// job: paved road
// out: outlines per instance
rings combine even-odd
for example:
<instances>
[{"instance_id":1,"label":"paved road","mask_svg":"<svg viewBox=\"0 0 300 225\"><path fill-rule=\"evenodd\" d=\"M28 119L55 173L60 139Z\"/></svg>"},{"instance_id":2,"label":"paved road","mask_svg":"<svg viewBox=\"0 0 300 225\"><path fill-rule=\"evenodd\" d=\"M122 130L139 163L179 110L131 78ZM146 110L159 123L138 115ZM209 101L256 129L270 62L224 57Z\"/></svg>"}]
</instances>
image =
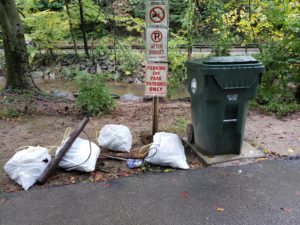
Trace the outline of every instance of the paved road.
<instances>
[{"instance_id":1,"label":"paved road","mask_svg":"<svg viewBox=\"0 0 300 225\"><path fill-rule=\"evenodd\" d=\"M149 224L192 225L198 224L205 225L263 225L267 224L274 225L298 225L300 220L300 160L275 160L237 167L217 168L212 167L195 171L184 171L120 179L106 184L100 183L72 185L61 187L9 194L1 194L0 197L7 199L0 207L0 224L6 225L17 224L27 225L91 224L145 225Z\"/></svg>"}]
</instances>

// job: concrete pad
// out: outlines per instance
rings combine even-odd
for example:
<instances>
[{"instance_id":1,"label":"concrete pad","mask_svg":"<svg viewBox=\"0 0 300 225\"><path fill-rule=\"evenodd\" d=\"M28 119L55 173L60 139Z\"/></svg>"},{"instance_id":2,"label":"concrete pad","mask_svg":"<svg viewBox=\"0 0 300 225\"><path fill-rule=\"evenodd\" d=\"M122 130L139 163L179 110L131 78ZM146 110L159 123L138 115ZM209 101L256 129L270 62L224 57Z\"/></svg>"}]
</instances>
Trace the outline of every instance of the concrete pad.
<instances>
[{"instance_id":1,"label":"concrete pad","mask_svg":"<svg viewBox=\"0 0 300 225\"><path fill-rule=\"evenodd\" d=\"M187 138L182 138L183 142L189 146L197 155L203 163L207 166L213 165L215 164L233 161L237 160L248 159L263 158L267 156L262 152L244 140L243 145L240 155L236 155L232 154L228 155L224 155L210 156L206 155L199 151L197 147L187 141Z\"/></svg>"}]
</instances>

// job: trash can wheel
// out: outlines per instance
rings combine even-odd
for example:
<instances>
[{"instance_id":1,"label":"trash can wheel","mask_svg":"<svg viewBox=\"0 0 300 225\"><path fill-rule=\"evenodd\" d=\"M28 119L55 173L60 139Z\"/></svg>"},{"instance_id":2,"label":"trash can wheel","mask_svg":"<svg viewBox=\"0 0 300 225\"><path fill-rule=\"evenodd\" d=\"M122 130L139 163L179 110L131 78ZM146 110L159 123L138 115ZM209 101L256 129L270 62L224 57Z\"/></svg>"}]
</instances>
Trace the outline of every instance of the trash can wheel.
<instances>
[{"instance_id":1,"label":"trash can wheel","mask_svg":"<svg viewBox=\"0 0 300 225\"><path fill-rule=\"evenodd\" d=\"M194 141L194 130L192 124L189 123L187 126L187 135L188 141L189 143L193 143Z\"/></svg>"}]
</instances>

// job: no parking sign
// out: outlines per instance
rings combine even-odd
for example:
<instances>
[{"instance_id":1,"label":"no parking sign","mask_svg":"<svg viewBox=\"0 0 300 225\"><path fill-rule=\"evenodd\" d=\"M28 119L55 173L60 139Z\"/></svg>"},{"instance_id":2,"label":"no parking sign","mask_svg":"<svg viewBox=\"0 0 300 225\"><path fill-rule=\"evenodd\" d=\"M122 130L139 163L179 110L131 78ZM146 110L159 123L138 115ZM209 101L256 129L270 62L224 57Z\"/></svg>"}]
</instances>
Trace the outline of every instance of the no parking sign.
<instances>
[{"instance_id":1,"label":"no parking sign","mask_svg":"<svg viewBox=\"0 0 300 225\"><path fill-rule=\"evenodd\" d=\"M147 38L146 51L147 61L152 62L161 62L168 61L168 29L163 27L156 27L158 28L152 27L148 27L147 30Z\"/></svg>"}]
</instances>

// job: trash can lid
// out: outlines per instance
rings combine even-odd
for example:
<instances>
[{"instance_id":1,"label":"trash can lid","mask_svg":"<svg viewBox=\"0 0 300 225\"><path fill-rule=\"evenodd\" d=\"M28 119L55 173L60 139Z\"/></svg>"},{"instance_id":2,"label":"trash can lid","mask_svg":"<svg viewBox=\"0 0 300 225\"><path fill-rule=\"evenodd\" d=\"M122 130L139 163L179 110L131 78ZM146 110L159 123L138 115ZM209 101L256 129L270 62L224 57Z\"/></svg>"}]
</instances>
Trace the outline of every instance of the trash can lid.
<instances>
[{"instance_id":1,"label":"trash can lid","mask_svg":"<svg viewBox=\"0 0 300 225\"><path fill-rule=\"evenodd\" d=\"M224 57L213 57L207 58L202 62L205 64L211 64L215 65L224 64L247 64L260 63L256 59L250 56L228 56Z\"/></svg>"}]
</instances>

